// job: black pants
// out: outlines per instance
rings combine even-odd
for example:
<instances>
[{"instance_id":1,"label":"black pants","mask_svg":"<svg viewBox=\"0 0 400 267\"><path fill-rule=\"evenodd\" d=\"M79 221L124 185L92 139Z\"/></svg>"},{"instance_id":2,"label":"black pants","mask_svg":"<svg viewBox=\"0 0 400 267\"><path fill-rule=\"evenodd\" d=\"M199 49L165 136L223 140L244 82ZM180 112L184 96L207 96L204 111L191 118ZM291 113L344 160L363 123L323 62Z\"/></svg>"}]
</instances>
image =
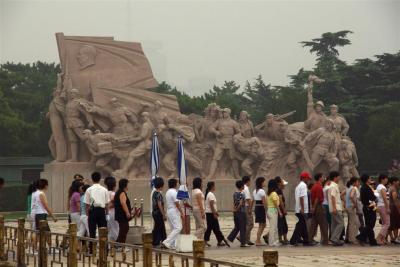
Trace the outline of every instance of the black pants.
<instances>
[{"instance_id":1,"label":"black pants","mask_svg":"<svg viewBox=\"0 0 400 267\"><path fill-rule=\"evenodd\" d=\"M214 213L206 213L206 216L207 228L204 235L204 240L209 242L211 233L213 231L215 235L218 242L219 243L224 240L224 237L220 229L219 221L217 217L216 219L213 214Z\"/></svg>"},{"instance_id":2,"label":"black pants","mask_svg":"<svg viewBox=\"0 0 400 267\"><path fill-rule=\"evenodd\" d=\"M158 211L159 212L153 212L152 214L154 222L154 227L152 232L153 238L153 245L156 246L160 245L160 243L166 239L166 230L164 220L162 213Z\"/></svg>"},{"instance_id":3,"label":"black pants","mask_svg":"<svg viewBox=\"0 0 400 267\"><path fill-rule=\"evenodd\" d=\"M307 244L309 240L308 237L308 232L306 222L306 217L307 215L299 213L294 214L297 216L298 220L298 222L296 223L294 231L290 240L290 244L294 245L300 242Z\"/></svg>"},{"instance_id":4,"label":"black pants","mask_svg":"<svg viewBox=\"0 0 400 267\"><path fill-rule=\"evenodd\" d=\"M96 207L92 207L94 208L90 208L89 212L88 221L89 230L90 238L96 238L96 228L99 227L107 227L106 215L105 210L104 208ZM90 252L92 252L92 243L90 247Z\"/></svg>"},{"instance_id":5,"label":"black pants","mask_svg":"<svg viewBox=\"0 0 400 267\"><path fill-rule=\"evenodd\" d=\"M376 212L367 207L363 207L363 211L365 220L365 227L361 227L360 235L356 238L362 242L366 242L368 238L368 240L371 245L376 245L377 243L375 237L374 229L376 222Z\"/></svg>"},{"instance_id":6,"label":"black pants","mask_svg":"<svg viewBox=\"0 0 400 267\"><path fill-rule=\"evenodd\" d=\"M227 239L232 242L233 242L236 237L240 231L240 236L241 244L244 245L245 245L246 237L246 213L244 212L234 212L234 227Z\"/></svg>"},{"instance_id":7,"label":"black pants","mask_svg":"<svg viewBox=\"0 0 400 267\"><path fill-rule=\"evenodd\" d=\"M121 243L125 243L126 241L127 235L129 231L129 221L127 220L120 220L122 221L118 221L119 227L119 233L116 242Z\"/></svg>"}]
</instances>

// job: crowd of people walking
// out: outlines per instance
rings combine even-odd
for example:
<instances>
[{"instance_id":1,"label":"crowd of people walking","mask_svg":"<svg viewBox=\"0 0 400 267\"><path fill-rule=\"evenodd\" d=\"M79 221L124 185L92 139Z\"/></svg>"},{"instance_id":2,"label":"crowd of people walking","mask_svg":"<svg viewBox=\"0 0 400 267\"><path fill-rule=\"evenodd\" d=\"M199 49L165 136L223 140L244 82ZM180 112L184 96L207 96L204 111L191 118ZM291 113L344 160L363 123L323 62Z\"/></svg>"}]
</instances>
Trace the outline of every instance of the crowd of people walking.
<instances>
[{"instance_id":1,"label":"crowd of people walking","mask_svg":"<svg viewBox=\"0 0 400 267\"><path fill-rule=\"evenodd\" d=\"M242 247L267 245L276 247L282 245L303 246L312 246L318 244L316 238L319 227L321 245L343 246L345 243L376 246L390 243L400 244L399 234L400 222L400 180L396 177L389 177L384 174L379 175L376 188L373 179L367 174L349 179L343 190L340 184L341 178L338 172L333 171L326 177L320 173L316 173L313 180L309 172L301 172L294 193L295 204L294 209L297 220L290 241L288 237L287 209L284 192L287 181L280 177L268 180L261 176L254 180L254 189L251 193L252 181L248 175L234 182L236 189L232 196L232 206L234 226L226 238L221 230L217 203L218 189L215 181L209 181L204 190L203 179L198 177L193 179L190 203L178 199L179 183L177 179L169 179L167 183L168 189L163 195L165 180L159 176L152 180L153 188L151 201L153 224L153 245L170 249L177 248L177 240L182 231L187 215L185 209L191 209L195 224L194 236L198 239L204 239L209 248L211 233L214 233L218 246L230 246L237 239ZM123 178L118 181L113 177L106 177L101 185L101 174L95 171L91 176L92 180L91 184L85 183L82 175L76 174L68 192L67 206L70 222L78 224L78 236L89 236L95 239L97 227L107 227L110 241L125 243L129 229L129 221L137 215L137 211L133 210L127 193L129 180ZM47 180L41 179L28 186L28 216L34 229L38 229L39 220L47 220L49 215L55 222L56 219L48 205L45 193L49 186ZM375 235L375 229L378 213L381 230ZM258 227L254 243L251 234L255 223ZM167 220L170 230L168 236L165 225ZM267 225L269 230L265 232Z\"/></svg>"}]
</instances>

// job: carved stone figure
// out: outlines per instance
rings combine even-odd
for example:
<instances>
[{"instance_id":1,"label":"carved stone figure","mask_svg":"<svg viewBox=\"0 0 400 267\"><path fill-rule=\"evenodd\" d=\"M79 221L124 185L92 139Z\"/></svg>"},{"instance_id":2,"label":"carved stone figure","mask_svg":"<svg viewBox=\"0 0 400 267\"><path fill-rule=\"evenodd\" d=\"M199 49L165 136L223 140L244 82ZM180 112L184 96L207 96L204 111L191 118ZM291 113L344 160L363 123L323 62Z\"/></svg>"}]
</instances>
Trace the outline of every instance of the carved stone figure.
<instances>
[{"instance_id":1,"label":"carved stone figure","mask_svg":"<svg viewBox=\"0 0 400 267\"><path fill-rule=\"evenodd\" d=\"M49 106L49 110L47 115L49 119L52 132L49 142L49 147L52 154L56 162L62 162L66 161L67 157L67 142L65 134L65 123L64 121L66 104L65 101L66 96L64 92L62 92L62 75L58 74L57 86L54 90L53 95L53 99Z\"/></svg>"},{"instance_id":2,"label":"carved stone figure","mask_svg":"<svg viewBox=\"0 0 400 267\"><path fill-rule=\"evenodd\" d=\"M340 136L346 136L349 130L349 126L346 120L342 115L338 113L338 106L336 105L331 105L330 108L330 115L327 117L330 119L334 122L336 130L336 131L339 135Z\"/></svg>"},{"instance_id":3,"label":"carved stone figure","mask_svg":"<svg viewBox=\"0 0 400 267\"><path fill-rule=\"evenodd\" d=\"M305 128L310 131L313 131L321 127L323 127L327 119L327 115L323 112L324 104L322 101L317 101L314 105L313 94L313 86L314 82L317 83L321 83L325 81L321 79L314 75L310 75L308 80L309 80L307 91L308 100L307 105L307 119L304 123Z\"/></svg>"},{"instance_id":4,"label":"carved stone figure","mask_svg":"<svg viewBox=\"0 0 400 267\"><path fill-rule=\"evenodd\" d=\"M224 154L226 153L229 158L231 162L233 173L235 178L239 177L239 169L238 162L236 158L236 153L233 138L234 135L240 133L240 129L238 123L232 119L230 117L231 110L228 108L224 108L222 111L222 118L217 120L211 127L210 130L216 137L217 142L215 148L213 157L210 168L209 177L213 179L219 162Z\"/></svg>"},{"instance_id":5,"label":"carved stone figure","mask_svg":"<svg viewBox=\"0 0 400 267\"><path fill-rule=\"evenodd\" d=\"M312 167L311 172L322 162L326 162L329 167L329 171L339 170L339 161L337 157L337 148L335 130L335 126L332 120L327 120L324 127L322 127L310 133L305 137L304 142L306 145L312 151L311 156Z\"/></svg>"},{"instance_id":6,"label":"carved stone figure","mask_svg":"<svg viewBox=\"0 0 400 267\"><path fill-rule=\"evenodd\" d=\"M142 128L141 126L140 132L138 136L130 136L126 138L117 139L117 141L121 142L135 143L137 144L133 150L129 154L127 159L120 170L114 171L114 175L118 177L126 177L135 160L141 157L147 153L151 148L151 138L154 127L150 119L150 116L148 112L143 112L141 115Z\"/></svg>"},{"instance_id":7,"label":"carved stone figure","mask_svg":"<svg viewBox=\"0 0 400 267\"><path fill-rule=\"evenodd\" d=\"M257 162L261 162L264 156L264 152L261 141L256 137L245 138L240 135L234 135L234 142L237 146L238 150L240 151L243 156L241 163L241 168L244 175L254 176L257 172L253 165Z\"/></svg>"},{"instance_id":8,"label":"carved stone figure","mask_svg":"<svg viewBox=\"0 0 400 267\"><path fill-rule=\"evenodd\" d=\"M83 132L83 140L89 151L92 156L92 162L94 162L96 167L100 170L104 171L108 174L111 174L114 170L109 164L114 156L112 152L112 142L114 138L113 134L102 133L96 132L95 134L89 129L85 129Z\"/></svg>"},{"instance_id":9,"label":"carved stone figure","mask_svg":"<svg viewBox=\"0 0 400 267\"><path fill-rule=\"evenodd\" d=\"M265 121L255 127L256 132L266 137L270 140L277 141L283 141L284 139L282 128L283 125L287 124L285 120L279 119L279 120L275 118L275 117L272 113L268 113L265 117Z\"/></svg>"},{"instance_id":10,"label":"carved stone figure","mask_svg":"<svg viewBox=\"0 0 400 267\"><path fill-rule=\"evenodd\" d=\"M255 133L252 121L249 119L249 115L248 112L243 110L243 111L240 112L238 121L241 133L243 137L248 138L253 137Z\"/></svg>"},{"instance_id":11,"label":"carved stone figure","mask_svg":"<svg viewBox=\"0 0 400 267\"><path fill-rule=\"evenodd\" d=\"M303 133L302 133L297 129L296 128L289 125L285 125L281 128L284 133L284 141L288 146L289 150L289 154L287 158L286 162L290 170L293 171L300 167L298 163L300 158L304 157L306 158L306 162L309 163L307 157L308 155L304 153L306 153L304 145L302 142L303 138ZM311 169L314 167L310 164L309 168Z\"/></svg>"},{"instance_id":12,"label":"carved stone figure","mask_svg":"<svg viewBox=\"0 0 400 267\"><path fill-rule=\"evenodd\" d=\"M359 174L357 170L358 164L358 157L356 151L356 149L354 143L348 138L346 137L341 140L340 147L338 155L341 167L342 175L342 176L345 180L350 178L354 176L355 177L359 177Z\"/></svg>"},{"instance_id":13,"label":"carved stone figure","mask_svg":"<svg viewBox=\"0 0 400 267\"><path fill-rule=\"evenodd\" d=\"M192 153L191 148L189 144L195 140L195 135L193 127L185 125L185 119L181 118L175 122L168 125L167 129L163 131L163 134L161 140L162 143L167 152L163 157L162 161L167 171L167 176L172 178L176 176L177 167L176 166L177 146L178 136L182 136L184 141L185 147L184 151L186 160L189 166L197 173L202 174L203 172L202 167L202 163L200 159Z\"/></svg>"},{"instance_id":14,"label":"carved stone figure","mask_svg":"<svg viewBox=\"0 0 400 267\"><path fill-rule=\"evenodd\" d=\"M103 108L89 104L85 106L86 110L91 113L100 115L109 119L112 125L112 132L116 135L122 135L120 136L132 134L134 130L134 126L138 121L136 114L131 110L120 103L117 98L114 97L110 99L110 109Z\"/></svg>"},{"instance_id":15,"label":"carved stone figure","mask_svg":"<svg viewBox=\"0 0 400 267\"><path fill-rule=\"evenodd\" d=\"M72 89L69 93L70 98L66 105L66 124L68 139L70 143L71 157L68 161L74 162L78 161L78 157L79 147L80 140L83 140L83 129L86 128L86 125L82 119L83 116L86 119L88 128L93 128L94 124L92 116L84 109L83 105L86 101L81 97L78 89Z\"/></svg>"}]
</instances>

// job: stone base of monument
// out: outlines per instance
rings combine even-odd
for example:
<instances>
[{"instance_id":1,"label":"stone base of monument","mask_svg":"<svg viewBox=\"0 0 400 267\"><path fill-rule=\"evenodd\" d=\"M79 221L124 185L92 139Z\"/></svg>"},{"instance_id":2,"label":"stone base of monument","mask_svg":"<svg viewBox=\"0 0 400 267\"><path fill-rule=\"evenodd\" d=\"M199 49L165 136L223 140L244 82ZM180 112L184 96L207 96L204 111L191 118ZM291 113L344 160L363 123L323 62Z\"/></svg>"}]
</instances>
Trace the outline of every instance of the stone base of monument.
<instances>
[{"instance_id":1,"label":"stone base of monument","mask_svg":"<svg viewBox=\"0 0 400 267\"><path fill-rule=\"evenodd\" d=\"M63 213L67 212L68 190L73 180L73 176L78 173L85 177L87 181L90 181L90 177L91 173L95 170L94 164L89 162L53 162L44 165L44 170L41 174L41 178L49 180L49 185L47 193L47 196L50 207L54 212L59 213Z\"/></svg>"},{"instance_id":2,"label":"stone base of monument","mask_svg":"<svg viewBox=\"0 0 400 267\"><path fill-rule=\"evenodd\" d=\"M91 183L90 175L95 169L94 163L84 162L73 162L54 163L45 164L41 177L47 179L49 182L49 187L47 195L50 206L54 213L63 213L67 212L68 189L72 182L74 174L78 173L84 176L86 181L87 182ZM143 198L144 212L150 212L150 195L151 191L150 184L150 179L142 179L129 179L128 190L128 195L132 203L133 202L139 202ZM220 179L218 180L214 180L216 185L216 195L218 202L218 211L232 211L233 203L232 194L236 190L235 183L236 179ZM293 180L289 180L289 183L284 191L288 209L294 209L294 190L298 181ZM190 194L193 176L187 180ZM164 193L168 190L167 183L167 179L165 179ZM250 187L251 195L254 189L254 183L253 181ZM208 180L204 180L203 186L204 193ZM269 180L267 176L266 178L267 182Z\"/></svg>"}]
</instances>

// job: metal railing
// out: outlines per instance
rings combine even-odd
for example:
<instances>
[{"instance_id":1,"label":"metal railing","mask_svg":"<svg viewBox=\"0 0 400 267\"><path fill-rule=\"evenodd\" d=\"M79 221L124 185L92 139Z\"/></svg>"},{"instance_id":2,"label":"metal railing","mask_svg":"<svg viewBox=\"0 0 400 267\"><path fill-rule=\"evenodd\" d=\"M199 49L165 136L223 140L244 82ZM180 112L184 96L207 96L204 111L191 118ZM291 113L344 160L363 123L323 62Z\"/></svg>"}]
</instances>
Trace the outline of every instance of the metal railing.
<instances>
[{"instance_id":1,"label":"metal railing","mask_svg":"<svg viewBox=\"0 0 400 267\"><path fill-rule=\"evenodd\" d=\"M4 217L0 215L0 262L5 261L13 262L20 266L48 267L59 266L75 267L79 266L118 267L124 266L129 267L159 267L163 266L176 267L187 267L191 266L196 267L203 267L207 266L214 267L249 267L246 265L212 259L205 257L205 242L201 240L197 240L193 241L193 254L178 253L173 251L155 248L152 245L152 233L145 233L142 235L143 245L137 245L107 241L107 228L99 228L97 239L77 236L77 226L73 223L69 224L68 232L65 234L50 232L46 232L47 221L39 221L39 231L27 229L25 229L25 219L18 219L18 226L6 226L4 222ZM277 251L264 250L263 255L263 260L264 266L277 266L278 260L278 255Z\"/></svg>"}]
</instances>

